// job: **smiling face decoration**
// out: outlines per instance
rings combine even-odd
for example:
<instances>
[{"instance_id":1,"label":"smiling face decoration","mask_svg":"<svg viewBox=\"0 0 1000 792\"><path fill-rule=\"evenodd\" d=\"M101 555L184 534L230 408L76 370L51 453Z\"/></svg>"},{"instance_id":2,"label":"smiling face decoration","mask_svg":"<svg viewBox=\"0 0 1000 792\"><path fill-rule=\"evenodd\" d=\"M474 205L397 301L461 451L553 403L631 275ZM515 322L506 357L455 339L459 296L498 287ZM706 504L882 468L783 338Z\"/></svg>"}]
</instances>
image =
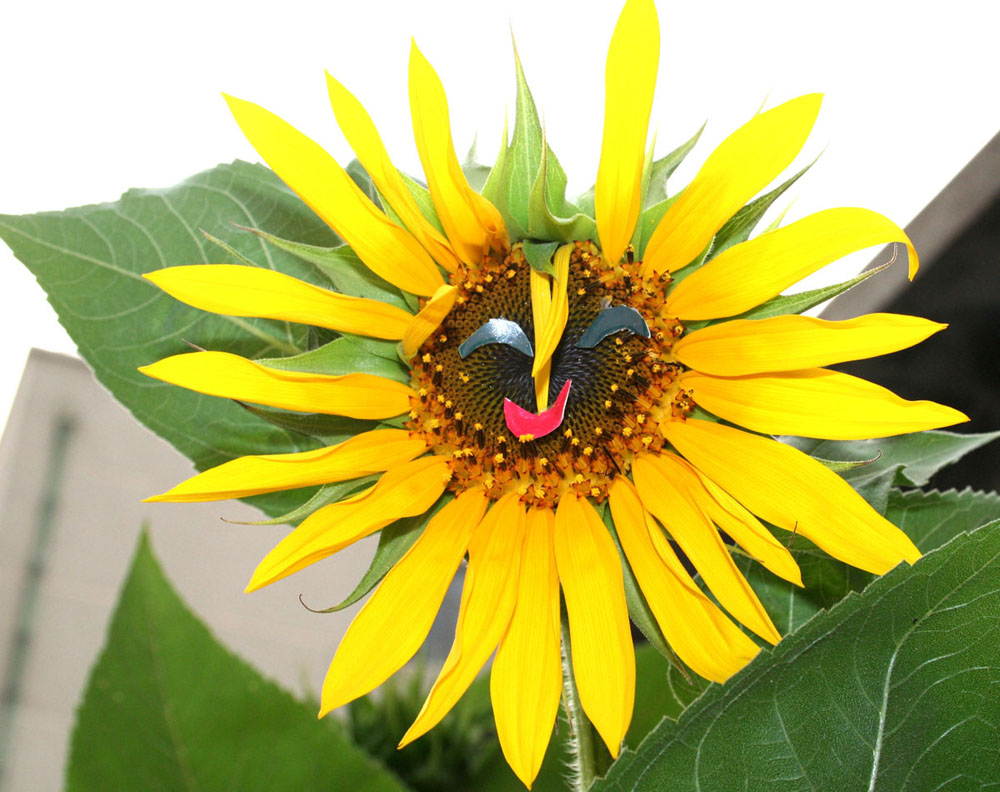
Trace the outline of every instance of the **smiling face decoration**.
<instances>
[{"instance_id":1,"label":"smiling face decoration","mask_svg":"<svg viewBox=\"0 0 1000 792\"><path fill-rule=\"evenodd\" d=\"M519 247L464 274L454 306L435 335L422 346L413 364L416 393L408 426L439 451L449 450L456 464L451 486L460 491L468 481L482 482L499 497L514 480L526 501L551 506L567 488L602 500L614 476L629 469L635 453L662 445L658 421L691 410L690 398L674 384L681 368L671 361L670 346L684 332L677 320L662 317L664 285L642 280L637 266L625 261L611 268L590 243L573 243L556 252L554 277L533 271Z\"/></svg>"}]
</instances>

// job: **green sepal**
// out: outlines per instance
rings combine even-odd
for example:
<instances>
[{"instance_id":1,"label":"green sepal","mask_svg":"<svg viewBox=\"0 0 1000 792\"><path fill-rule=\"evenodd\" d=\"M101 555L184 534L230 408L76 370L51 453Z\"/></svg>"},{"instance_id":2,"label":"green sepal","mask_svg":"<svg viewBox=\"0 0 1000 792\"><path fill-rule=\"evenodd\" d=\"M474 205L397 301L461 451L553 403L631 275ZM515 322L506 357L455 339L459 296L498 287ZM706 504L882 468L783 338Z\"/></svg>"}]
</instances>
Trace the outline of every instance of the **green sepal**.
<instances>
[{"instance_id":1,"label":"green sepal","mask_svg":"<svg viewBox=\"0 0 1000 792\"><path fill-rule=\"evenodd\" d=\"M401 290L383 279L367 268L353 250L347 245L332 247L320 247L283 239L260 229L238 226L242 229L250 232L279 248L313 265L330 281L337 292L347 295L377 300L406 310L409 306Z\"/></svg>"},{"instance_id":2,"label":"green sepal","mask_svg":"<svg viewBox=\"0 0 1000 792\"><path fill-rule=\"evenodd\" d=\"M445 493L430 510L422 514L398 520L381 530L377 548L368 569L350 594L338 604L322 609L314 609L303 603L310 610L316 613L331 613L340 611L354 604L365 596L376 586L417 540L430 520L454 497L451 493Z\"/></svg>"},{"instance_id":3,"label":"green sepal","mask_svg":"<svg viewBox=\"0 0 1000 792\"><path fill-rule=\"evenodd\" d=\"M414 199L424 218L443 235L445 234L439 215L434 205L428 188L420 182L401 171L397 171Z\"/></svg>"},{"instance_id":4,"label":"green sepal","mask_svg":"<svg viewBox=\"0 0 1000 792\"><path fill-rule=\"evenodd\" d=\"M572 212L571 216L560 216L550 210L551 200L549 196L554 189L557 196L565 196L566 177L554 155L546 144L543 149L539 172L531 191L528 236L543 239L555 239L562 242L597 239L596 223L592 218L578 211L563 200L563 211L568 214ZM553 180L549 175L554 168L557 172L553 185Z\"/></svg>"},{"instance_id":5,"label":"green sepal","mask_svg":"<svg viewBox=\"0 0 1000 792\"><path fill-rule=\"evenodd\" d=\"M410 381L409 373L396 354L396 342L374 339L361 336L345 335L314 350L290 357L260 359L255 362L270 368L335 376L357 373L367 373L406 383Z\"/></svg>"},{"instance_id":6,"label":"green sepal","mask_svg":"<svg viewBox=\"0 0 1000 792\"><path fill-rule=\"evenodd\" d=\"M647 208L666 199L668 195L666 187L668 179L684 160L697 143L707 124L703 123L693 136L662 158L652 161L649 170L648 185L645 190L642 206Z\"/></svg>"},{"instance_id":7,"label":"green sepal","mask_svg":"<svg viewBox=\"0 0 1000 792\"><path fill-rule=\"evenodd\" d=\"M881 456L881 450L876 456L866 460L834 460L813 456L812 458L834 472L844 472L875 463Z\"/></svg>"},{"instance_id":8,"label":"green sepal","mask_svg":"<svg viewBox=\"0 0 1000 792\"><path fill-rule=\"evenodd\" d=\"M529 238L546 241L566 241L592 238L596 233L591 219L582 215L565 197L566 175L545 139L544 131L519 58L515 44L514 53L517 88L515 122L512 138L507 146L506 124L500 153L483 186L483 195L495 205L502 215L512 240Z\"/></svg>"},{"instance_id":9,"label":"green sepal","mask_svg":"<svg viewBox=\"0 0 1000 792\"><path fill-rule=\"evenodd\" d=\"M666 212L677 199L681 193L662 200L643 210L638 220L632 243L635 248L637 259L641 260L644 255L646 246L657 226Z\"/></svg>"},{"instance_id":10,"label":"green sepal","mask_svg":"<svg viewBox=\"0 0 1000 792\"><path fill-rule=\"evenodd\" d=\"M482 192L486 182L491 172L491 168L479 162L477 149L478 137L474 136L473 141L467 153L465 161L462 164L462 170L471 188L476 191Z\"/></svg>"},{"instance_id":11,"label":"green sepal","mask_svg":"<svg viewBox=\"0 0 1000 792\"><path fill-rule=\"evenodd\" d=\"M232 524L247 525L273 525L286 524L295 525L323 507L341 500L357 493L376 482L380 475L370 475L365 477L322 485L306 502L285 514L270 519L253 521L246 521L224 520Z\"/></svg>"},{"instance_id":12,"label":"green sepal","mask_svg":"<svg viewBox=\"0 0 1000 792\"><path fill-rule=\"evenodd\" d=\"M554 276L555 272L552 262L552 258L559 245L559 242L537 242L530 240L525 240L522 244L522 248L526 259L532 268L543 273Z\"/></svg>"},{"instance_id":13,"label":"green sepal","mask_svg":"<svg viewBox=\"0 0 1000 792\"><path fill-rule=\"evenodd\" d=\"M711 256L717 256L728 248L747 240L764 214L779 197L786 191L815 164L819 156L773 190L752 201L738 211L730 220L725 223L715 236L715 241Z\"/></svg>"},{"instance_id":14,"label":"green sepal","mask_svg":"<svg viewBox=\"0 0 1000 792\"><path fill-rule=\"evenodd\" d=\"M691 679L689 672L670 647L661 630L636 579L623 549L609 508L604 503L599 511L618 551L623 572L626 603L630 619L656 650L690 683Z\"/></svg>"},{"instance_id":15,"label":"green sepal","mask_svg":"<svg viewBox=\"0 0 1000 792\"><path fill-rule=\"evenodd\" d=\"M892 265L892 261L866 271L841 283L803 292L787 295L779 295L744 313L723 319L708 321L705 325L742 319L763 319L781 315L802 313L849 290Z\"/></svg>"},{"instance_id":16,"label":"green sepal","mask_svg":"<svg viewBox=\"0 0 1000 792\"><path fill-rule=\"evenodd\" d=\"M379 422L318 413L299 413L261 407L236 400L239 405L252 414L280 428L322 441L326 445L344 441L358 434L381 427Z\"/></svg>"}]
</instances>

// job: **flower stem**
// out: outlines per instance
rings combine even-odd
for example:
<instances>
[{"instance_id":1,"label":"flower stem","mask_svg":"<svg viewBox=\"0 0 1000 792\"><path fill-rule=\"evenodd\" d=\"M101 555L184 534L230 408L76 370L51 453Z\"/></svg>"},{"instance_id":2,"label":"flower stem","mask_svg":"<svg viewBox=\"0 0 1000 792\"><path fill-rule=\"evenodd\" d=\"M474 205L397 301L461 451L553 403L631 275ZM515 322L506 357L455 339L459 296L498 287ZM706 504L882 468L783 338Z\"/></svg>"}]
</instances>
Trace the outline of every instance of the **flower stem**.
<instances>
[{"instance_id":1,"label":"flower stem","mask_svg":"<svg viewBox=\"0 0 1000 792\"><path fill-rule=\"evenodd\" d=\"M563 612L561 622L561 635L564 690L563 703L567 720L569 724L569 733L567 742L570 747L572 774L570 785L574 792L586 792L596 778L605 772L610 763L611 758L583 710L574 678L568 625L565 612Z\"/></svg>"}]
</instances>

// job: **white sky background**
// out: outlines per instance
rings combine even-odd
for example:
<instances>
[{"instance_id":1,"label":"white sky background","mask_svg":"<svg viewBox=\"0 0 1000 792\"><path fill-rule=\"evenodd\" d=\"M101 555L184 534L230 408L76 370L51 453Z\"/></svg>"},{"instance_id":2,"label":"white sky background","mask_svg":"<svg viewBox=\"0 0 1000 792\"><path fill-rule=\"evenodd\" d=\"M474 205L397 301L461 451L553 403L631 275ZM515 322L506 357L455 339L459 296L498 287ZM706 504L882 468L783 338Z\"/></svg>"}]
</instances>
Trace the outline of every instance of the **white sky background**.
<instances>
[{"instance_id":1,"label":"white sky background","mask_svg":"<svg viewBox=\"0 0 1000 792\"><path fill-rule=\"evenodd\" d=\"M114 200L128 187L166 187L202 170L235 158L256 160L218 94L222 90L269 107L327 147L344 165L351 157L327 103L323 72L327 68L366 104L399 168L420 174L407 107L406 70L411 34L440 74L449 95L453 132L461 156L478 131L480 159L493 163L507 107L514 106L514 74L508 29L512 24L528 79L547 126L548 138L569 176L571 197L593 183L600 147L606 49L620 4L536 0L392 2L327 1L122 3L98 1L16 4L4 10L0 47L0 213L26 213ZM689 179L714 145L753 114L766 96L770 106L806 92L827 94L819 122L798 163L803 164L826 148L819 164L785 196L796 199L788 221L833 205L861 205L882 212L905 226L1000 128L1000 102L996 102L995 12L982 0L948 2L745 0L659 1L662 58L651 125L658 133L658 156L671 150L709 120L701 142L672 181L674 192ZM76 352L34 280L0 242L0 425L5 420L29 347ZM810 288L841 280L862 268L870 253L828 268L806 284Z\"/></svg>"}]
</instances>

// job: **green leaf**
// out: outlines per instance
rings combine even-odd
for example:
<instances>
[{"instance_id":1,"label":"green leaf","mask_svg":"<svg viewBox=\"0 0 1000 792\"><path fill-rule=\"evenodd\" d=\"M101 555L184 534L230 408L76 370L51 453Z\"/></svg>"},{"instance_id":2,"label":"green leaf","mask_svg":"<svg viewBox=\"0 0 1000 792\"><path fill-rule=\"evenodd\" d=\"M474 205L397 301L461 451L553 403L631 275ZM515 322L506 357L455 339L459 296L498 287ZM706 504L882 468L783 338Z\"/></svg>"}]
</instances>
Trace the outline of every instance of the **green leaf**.
<instances>
[{"instance_id":1,"label":"green leaf","mask_svg":"<svg viewBox=\"0 0 1000 792\"><path fill-rule=\"evenodd\" d=\"M256 361L270 368L338 376L356 372L372 374L405 383L409 382L409 373L397 356L395 342L345 335L314 350L290 357L260 359Z\"/></svg>"},{"instance_id":2,"label":"green leaf","mask_svg":"<svg viewBox=\"0 0 1000 792\"><path fill-rule=\"evenodd\" d=\"M314 266L234 227L234 223L250 226L275 225L274 231L305 245L333 247L341 240L265 167L237 162L216 167L167 190L130 190L117 202L25 216L0 216L0 236L35 275L68 332L102 384L143 423L191 459L199 470L266 449L275 452L303 450L316 444L301 435L261 421L232 401L203 395L150 379L136 368L190 349L187 343L255 358L299 353L307 348L307 327L270 320L220 316L186 306L142 278L140 274L168 266L239 261L204 237L198 229L207 229L244 258L328 288L329 280ZM286 512L301 500L299 492L258 496L252 501L273 515Z\"/></svg>"},{"instance_id":3,"label":"green leaf","mask_svg":"<svg viewBox=\"0 0 1000 792\"><path fill-rule=\"evenodd\" d=\"M995 784L1000 756L1000 715L994 695L1000 683L997 647L1000 642L1000 521L958 538L909 567L898 567L870 585L862 594L849 597L758 658L725 686L714 686L676 721L663 721L634 752L626 751L592 792L635 790L823 790L982 789Z\"/></svg>"},{"instance_id":4,"label":"green leaf","mask_svg":"<svg viewBox=\"0 0 1000 792\"><path fill-rule=\"evenodd\" d=\"M428 523L453 496L446 494L429 511L419 515L398 520L380 531L378 545L370 566L352 592L338 604L322 609L308 608L314 612L327 613L340 611L359 601L371 591L419 538Z\"/></svg>"},{"instance_id":5,"label":"green leaf","mask_svg":"<svg viewBox=\"0 0 1000 792\"><path fill-rule=\"evenodd\" d=\"M313 265L328 279L336 291L343 294L376 300L405 309L408 305L401 291L369 270L349 246L323 247L284 239L255 228L240 226L241 230L249 231L277 248Z\"/></svg>"},{"instance_id":6,"label":"green leaf","mask_svg":"<svg viewBox=\"0 0 1000 792\"><path fill-rule=\"evenodd\" d=\"M738 211L719 231L716 235L711 254L712 258L718 255L728 248L747 240L754 229L764 214L777 199L815 164L814 160L776 188L749 203Z\"/></svg>"},{"instance_id":7,"label":"green leaf","mask_svg":"<svg viewBox=\"0 0 1000 792\"><path fill-rule=\"evenodd\" d=\"M879 456L878 460L870 464L847 472L844 476L855 488L863 487L889 470L896 471L892 483L896 486L925 486L936 471L956 462L968 453L1000 437L1000 432L965 434L935 430L885 438L868 440L836 441L794 437L784 437L780 439L811 455L827 459L848 460L864 460Z\"/></svg>"},{"instance_id":8,"label":"green leaf","mask_svg":"<svg viewBox=\"0 0 1000 792\"><path fill-rule=\"evenodd\" d=\"M404 787L389 773L340 734L330 721L317 721L314 708L297 701L222 646L178 598L154 558L147 535L143 534L109 629L107 641L90 678L73 732L67 778L68 792L157 789L269 791L341 788L374 792L402 791Z\"/></svg>"}]
</instances>

